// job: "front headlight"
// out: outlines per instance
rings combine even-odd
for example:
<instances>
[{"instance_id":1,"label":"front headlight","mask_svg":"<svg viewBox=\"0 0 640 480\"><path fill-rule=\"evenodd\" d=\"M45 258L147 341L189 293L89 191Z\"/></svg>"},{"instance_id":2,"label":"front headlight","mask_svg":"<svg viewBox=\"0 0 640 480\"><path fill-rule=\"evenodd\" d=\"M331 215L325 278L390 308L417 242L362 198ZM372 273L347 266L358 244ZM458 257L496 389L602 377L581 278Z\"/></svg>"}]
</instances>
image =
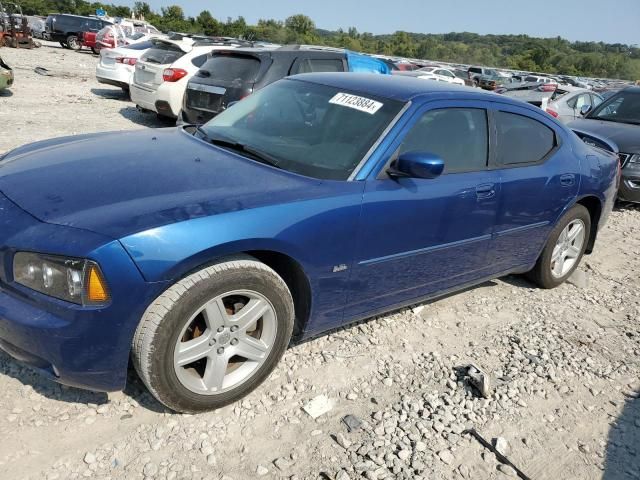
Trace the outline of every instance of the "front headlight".
<instances>
[{"instance_id":1,"label":"front headlight","mask_svg":"<svg viewBox=\"0 0 640 480\"><path fill-rule=\"evenodd\" d=\"M15 282L38 292L66 301L81 305L100 305L109 302L109 293L103 276L97 263L90 260L25 252L19 252L14 255L13 268L13 277Z\"/></svg>"}]
</instances>

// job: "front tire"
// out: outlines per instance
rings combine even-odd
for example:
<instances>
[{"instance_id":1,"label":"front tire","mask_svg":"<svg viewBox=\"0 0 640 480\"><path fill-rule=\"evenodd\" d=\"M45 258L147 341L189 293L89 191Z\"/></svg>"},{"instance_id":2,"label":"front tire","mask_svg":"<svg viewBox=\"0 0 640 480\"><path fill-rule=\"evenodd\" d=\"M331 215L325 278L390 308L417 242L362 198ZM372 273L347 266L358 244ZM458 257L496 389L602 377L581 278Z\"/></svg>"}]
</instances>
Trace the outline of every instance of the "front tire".
<instances>
[{"instance_id":1,"label":"front tire","mask_svg":"<svg viewBox=\"0 0 640 480\"><path fill-rule=\"evenodd\" d=\"M132 351L133 362L139 375L151 393L163 404L173 410L185 413L194 413L217 409L239 400L260 385L274 369L287 347L291 337L294 321L293 301L287 285L275 271L252 257L238 256L205 268L177 282L153 302L146 311L135 333Z\"/></svg>"},{"instance_id":2,"label":"front tire","mask_svg":"<svg viewBox=\"0 0 640 480\"><path fill-rule=\"evenodd\" d=\"M557 287L566 281L577 268L585 252L589 239L591 228L591 218L589 212L584 206L577 204L567 211L552 231L546 245L535 266L526 276L543 288L549 289Z\"/></svg>"}]
</instances>

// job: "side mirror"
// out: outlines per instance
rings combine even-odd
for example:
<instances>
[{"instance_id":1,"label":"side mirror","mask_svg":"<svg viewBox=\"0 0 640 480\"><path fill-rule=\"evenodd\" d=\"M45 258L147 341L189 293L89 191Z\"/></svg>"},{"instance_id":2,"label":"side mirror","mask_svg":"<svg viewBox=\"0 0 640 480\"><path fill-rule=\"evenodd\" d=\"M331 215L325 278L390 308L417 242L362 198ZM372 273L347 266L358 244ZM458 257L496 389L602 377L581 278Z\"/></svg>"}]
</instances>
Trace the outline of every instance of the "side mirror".
<instances>
[{"instance_id":1,"label":"side mirror","mask_svg":"<svg viewBox=\"0 0 640 480\"><path fill-rule=\"evenodd\" d=\"M592 110L592 106L587 104L584 104L580 109L580 114L581 116L585 116Z\"/></svg>"},{"instance_id":2,"label":"side mirror","mask_svg":"<svg viewBox=\"0 0 640 480\"><path fill-rule=\"evenodd\" d=\"M443 159L436 155L428 152L407 152L400 155L392 167L388 170L388 174L393 177L406 177L428 179L433 179L441 175L444 169L444 163Z\"/></svg>"}]
</instances>

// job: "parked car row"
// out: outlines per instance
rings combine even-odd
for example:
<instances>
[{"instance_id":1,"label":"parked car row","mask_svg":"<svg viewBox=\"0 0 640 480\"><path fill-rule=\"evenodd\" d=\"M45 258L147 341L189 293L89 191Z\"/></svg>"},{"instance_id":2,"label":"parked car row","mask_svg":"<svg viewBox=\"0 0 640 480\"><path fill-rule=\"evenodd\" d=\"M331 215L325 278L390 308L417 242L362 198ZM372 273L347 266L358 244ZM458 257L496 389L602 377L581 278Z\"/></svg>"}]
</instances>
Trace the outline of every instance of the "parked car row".
<instances>
[{"instance_id":1,"label":"parked car row","mask_svg":"<svg viewBox=\"0 0 640 480\"><path fill-rule=\"evenodd\" d=\"M320 72L370 72L389 75L391 68L383 61L373 57L340 49L303 45L283 46L250 42L229 38L190 36L178 34L166 37L154 36L147 40L112 49L101 49L100 61L96 68L96 77L99 82L116 86L130 92L131 99L141 111L154 113L165 119L201 124L209 120L232 104L279 79L299 73Z\"/></svg>"}]
</instances>

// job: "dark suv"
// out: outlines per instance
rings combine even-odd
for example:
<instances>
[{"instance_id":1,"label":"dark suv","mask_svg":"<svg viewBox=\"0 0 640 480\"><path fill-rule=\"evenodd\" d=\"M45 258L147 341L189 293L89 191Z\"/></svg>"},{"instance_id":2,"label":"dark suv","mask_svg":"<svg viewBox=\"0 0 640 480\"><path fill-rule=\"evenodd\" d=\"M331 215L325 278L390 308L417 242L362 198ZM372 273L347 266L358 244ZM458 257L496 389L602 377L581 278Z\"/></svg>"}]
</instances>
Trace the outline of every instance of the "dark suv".
<instances>
[{"instance_id":1,"label":"dark suv","mask_svg":"<svg viewBox=\"0 0 640 480\"><path fill-rule=\"evenodd\" d=\"M59 42L65 48L76 50L81 48L79 37L82 32L97 32L106 26L114 24L112 22L94 17L89 17L67 14L51 14L46 19L44 35L46 39Z\"/></svg>"},{"instance_id":2,"label":"dark suv","mask_svg":"<svg viewBox=\"0 0 640 480\"><path fill-rule=\"evenodd\" d=\"M287 46L276 49L260 48L242 48L212 51L211 56L189 82L183 99L182 119L183 123L198 124L205 123L233 103L249 95L254 91L285 77L296 74L315 72L344 72L348 71L371 72L386 74L390 73L390 67L380 59L339 49L316 47Z\"/></svg>"}]
</instances>

